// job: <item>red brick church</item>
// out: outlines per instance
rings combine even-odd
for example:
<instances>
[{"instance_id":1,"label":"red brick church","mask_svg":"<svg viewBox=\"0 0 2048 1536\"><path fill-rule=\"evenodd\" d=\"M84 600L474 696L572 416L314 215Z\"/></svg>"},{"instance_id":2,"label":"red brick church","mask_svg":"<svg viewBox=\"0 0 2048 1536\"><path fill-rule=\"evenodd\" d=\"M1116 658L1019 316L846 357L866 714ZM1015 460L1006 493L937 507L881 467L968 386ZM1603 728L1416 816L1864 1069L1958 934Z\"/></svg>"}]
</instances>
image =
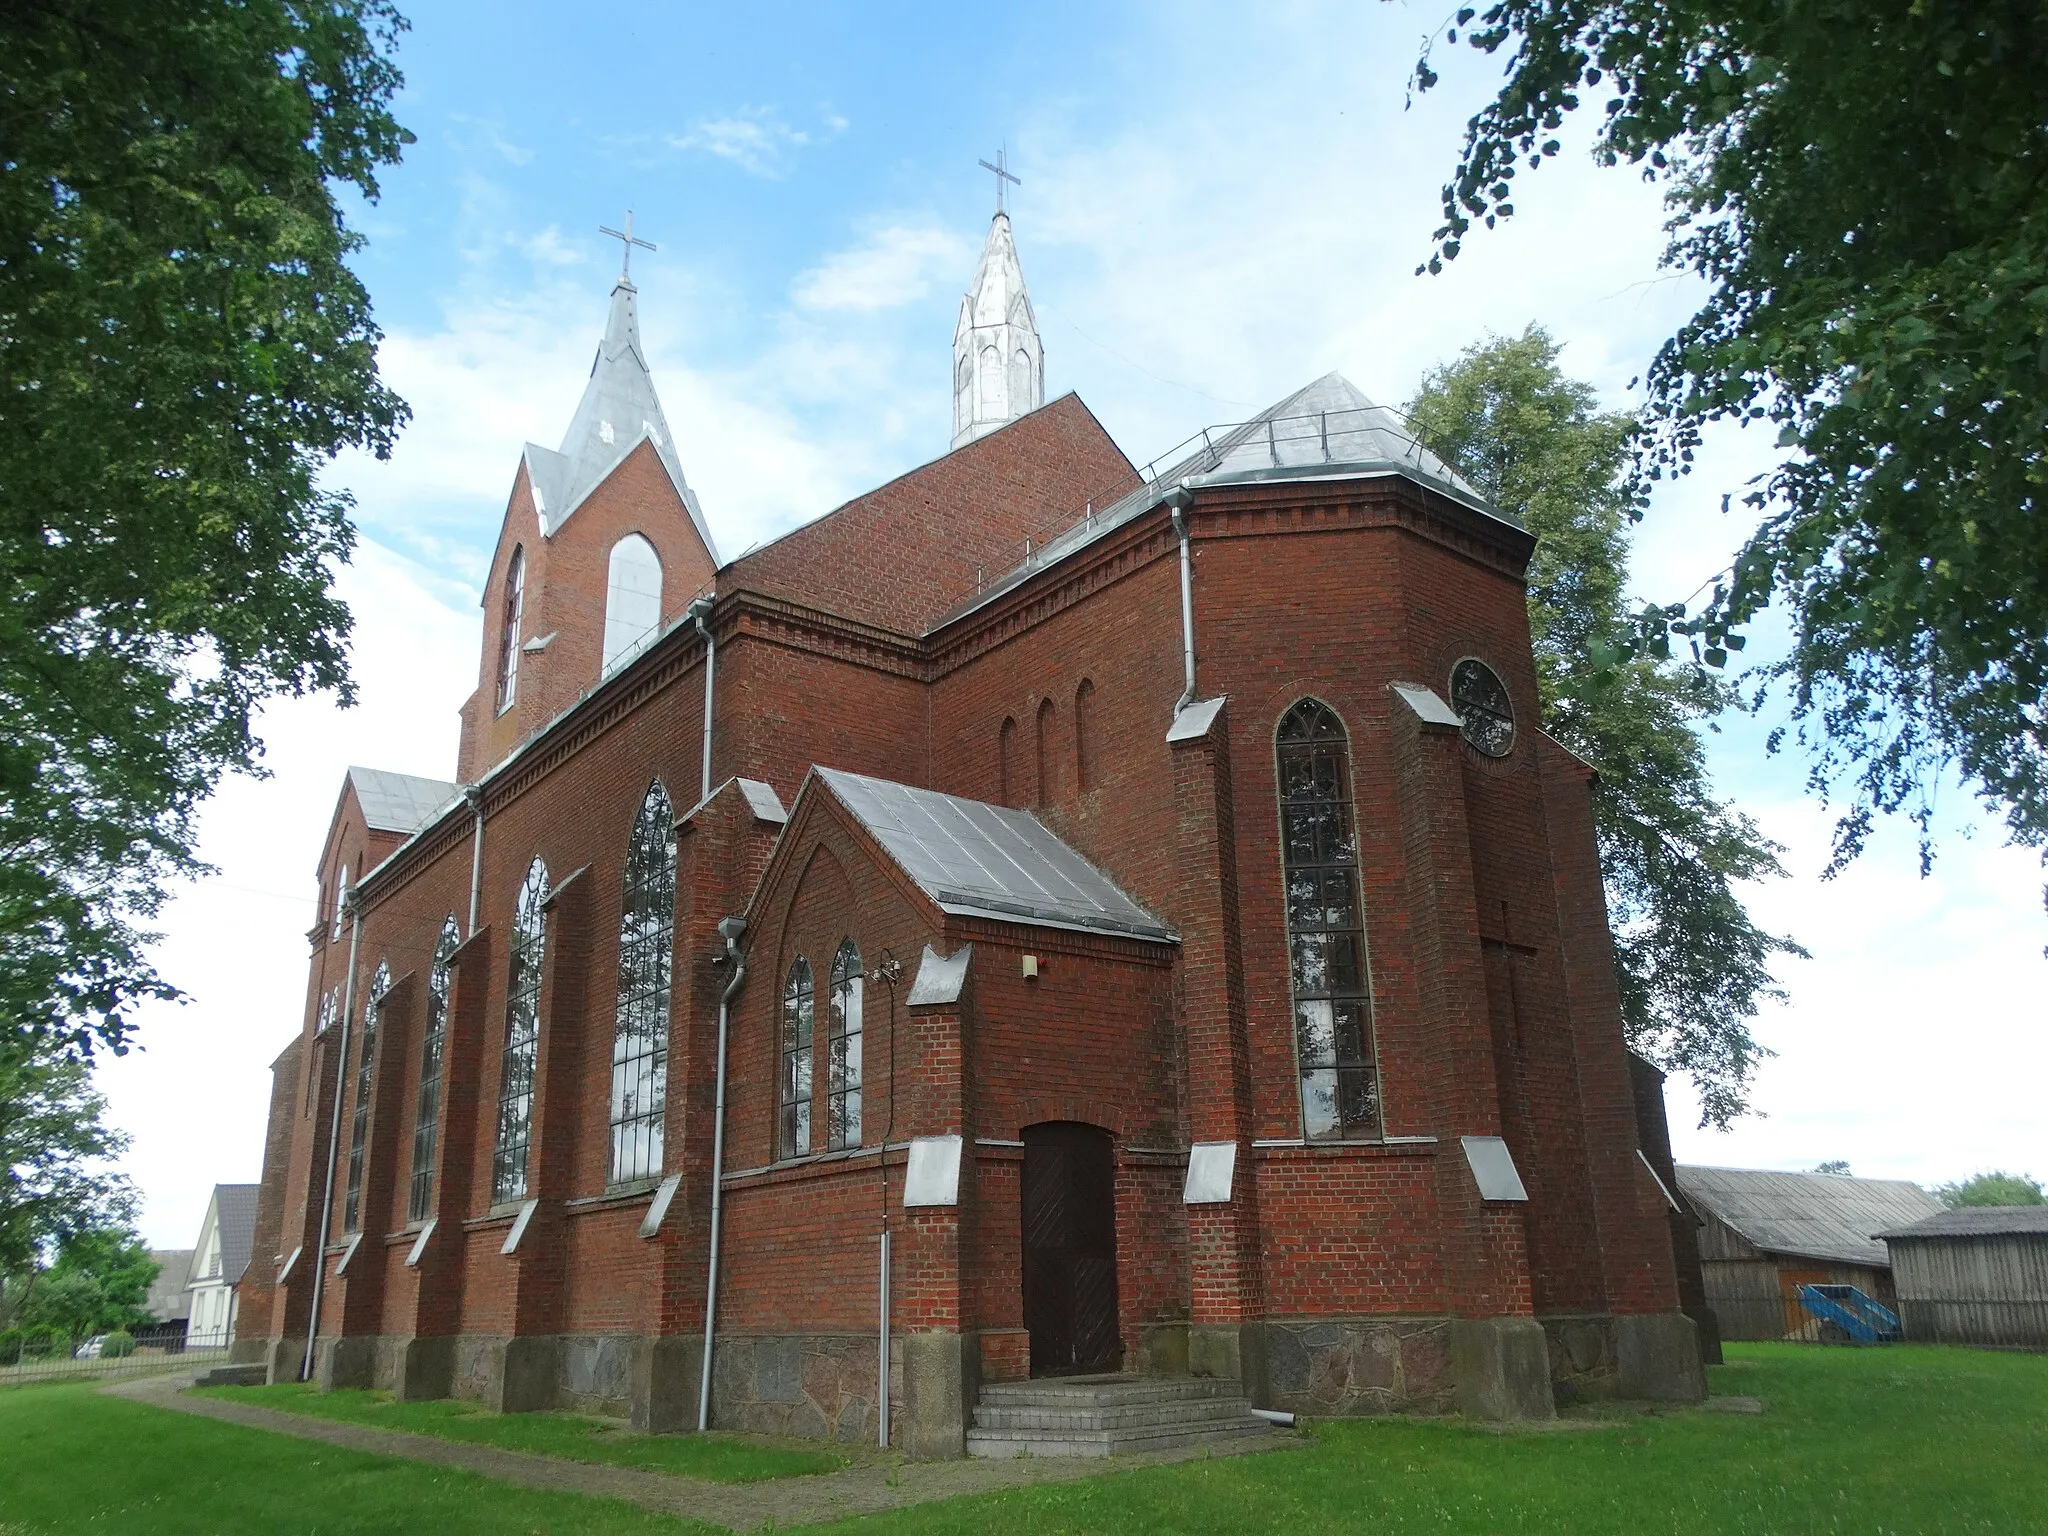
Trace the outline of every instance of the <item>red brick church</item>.
<instances>
[{"instance_id":1,"label":"red brick church","mask_svg":"<svg viewBox=\"0 0 2048 1536\"><path fill-rule=\"evenodd\" d=\"M244 1330L278 1378L618 1414L651 1429L714 1427L875 1439L929 1455L1159 1443L1140 1409L1093 1439L1041 1410L1069 1377L1106 1402L1220 1405L1212 1430L1258 1427L1244 1407L1321 1414L1440 1412L1540 1418L1574 1395L1697 1398L1704 1390L1693 1323L1680 1312L1665 1195L1639 1151L1591 814L1592 771L1541 732L1523 583L1534 541L1336 374L1140 473L1076 396L1043 402L1043 355L1005 215L997 213L956 329L952 451L736 560L721 559L657 399L622 276L584 396L559 451L525 445L483 598L483 656L451 782L351 768L326 839L303 1030L278 1060Z\"/></svg>"}]
</instances>

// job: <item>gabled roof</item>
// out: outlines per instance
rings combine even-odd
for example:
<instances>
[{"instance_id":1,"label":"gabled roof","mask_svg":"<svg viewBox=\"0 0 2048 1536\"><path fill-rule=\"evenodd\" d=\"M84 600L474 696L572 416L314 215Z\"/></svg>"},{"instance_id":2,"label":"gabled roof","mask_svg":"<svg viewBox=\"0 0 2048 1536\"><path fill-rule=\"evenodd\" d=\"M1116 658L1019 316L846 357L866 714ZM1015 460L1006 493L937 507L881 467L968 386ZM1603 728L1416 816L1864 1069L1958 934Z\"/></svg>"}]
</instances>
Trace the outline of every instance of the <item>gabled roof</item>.
<instances>
[{"instance_id":1,"label":"gabled roof","mask_svg":"<svg viewBox=\"0 0 2048 1536\"><path fill-rule=\"evenodd\" d=\"M637 327L637 289L623 277L613 290L606 329L595 356L586 389L558 452L528 442L523 452L542 532L551 535L645 438L652 445L716 566L716 549L694 492L688 486L657 396Z\"/></svg>"},{"instance_id":2,"label":"gabled roof","mask_svg":"<svg viewBox=\"0 0 2048 1536\"><path fill-rule=\"evenodd\" d=\"M1717 1218L1757 1249L1768 1253L1882 1268L1890 1266L1889 1254L1874 1235L1887 1228L1915 1222L1943 1208L1916 1183L1826 1174L1743 1170L1681 1165L1675 1170L1682 1193L1703 1212Z\"/></svg>"},{"instance_id":3,"label":"gabled roof","mask_svg":"<svg viewBox=\"0 0 2048 1536\"><path fill-rule=\"evenodd\" d=\"M2017 1235L2035 1235L2048 1237L2048 1205L1968 1207L1942 1211L1917 1222L1876 1234L1883 1239L1961 1238Z\"/></svg>"},{"instance_id":4,"label":"gabled roof","mask_svg":"<svg viewBox=\"0 0 2048 1536\"><path fill-rule=\"evenodd\" d=\"M944 912L1174 943L1176 934L1029 813L823 767L811 771L914 883Z\"/></svg>"},{"instance_id":5,"label":"gabled roof","mask_svg":"<svg viewBox=\"0 0 2048 1536\"><path fill-rule=\"evenodd\" d=\"M353 787L367 825L373 829L410 835L433 819L433 815L461 795L460 786L450 782L351 765L347 777Z\"/></svg>"},{"instance_id":6,"label":"gabled roof","mask_svg":"<svg viewBox=\"0 0 2048 1536\"><path fill-rule=\"evenodd\" d=\"M219 1184L214 1187L211 1213L217 1225L221 1257L221 1278L229 1285L237 1284L250 1263L260 1184Z\"/></svg>"}]
</instances>

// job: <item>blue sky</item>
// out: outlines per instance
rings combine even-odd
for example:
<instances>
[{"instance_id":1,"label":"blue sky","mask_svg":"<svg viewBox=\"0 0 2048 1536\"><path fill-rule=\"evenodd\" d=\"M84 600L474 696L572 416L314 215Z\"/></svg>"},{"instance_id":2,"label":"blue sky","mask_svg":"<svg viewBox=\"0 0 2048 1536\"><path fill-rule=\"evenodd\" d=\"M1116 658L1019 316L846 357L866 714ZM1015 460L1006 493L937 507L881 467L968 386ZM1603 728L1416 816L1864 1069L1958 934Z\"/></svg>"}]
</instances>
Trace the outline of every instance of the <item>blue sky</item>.
<instances>
[{"instance_id":1,"label":"blue sky","mask_svg":"<svg viewBox=\"0 0 2048 1536\"><path fill-rule=\"evenodd\" d=\"M1239 419L1333 367L1386 403L1405 400L1423 371L1485 335L1541 322L1565 343L1564 364L1616 406L1700 290L1655 265L1663 241L1659 197L1630 172L1593 167L1581 136L1521 187L1521 213L1435 279L1415 278L1465 119L1489 94L1493 64L1439 49L1445 85L1409 108L1405 88L1418 44L1450 6L1302 2L1264 5L588 7L422 3L402 47L402 119L419 137L376 205L351 211L369 243L359 262L388 335L383 367L416 416L389 464L344 459L334 477L358 496L363 542L340 587L357 614L358 709L292 700L265 716L271 778L230 784L202 819L202 847L220 873L170 904L158 960L194 1002L148 1015L139 1052L103 1070L156 1243L189 1244L212 1182L257 1178L270 1060L298 1028L316 856L346 764L451 774L457 708L478 674L477 589L523 441L558 442L587 375L619 249L596 232L631 209L658 253L635 253L644 335L683 463L727 556L945 450L953 316L992 208L991 178L975 164L1003 144L1024 184L1011 195L1018 246L1045 340L1049 393L1076 390L1140 463L1206 424ZM1860 1172L1938 1180L2001 1164L2048 1176L2038 1085L2048 1077L2041 872L1959 793L1948 796L1942 862L1921 881L1905 829L1888 828L1847 876L1823 882L1829 814L1804 792L1802 762L1763 753L1766 722L1733 721L1710 747L1718 783L1787 846L1790 876L1752 893L1759 920L1804 940L1815 959L1782 967L1792 1000L1757 1025L1779 1056L1764 1069L1755 1116L1727 1135L1692 1131L1684 1093L1672 1100L1682 1159L1796 1169L1841 1156ZM1644 597L1683 598L1725 563L1740 534L1719 499L1769 462L1768 442L1736 432L1712 440L1695 477L1663 493L1638 537L1635 586Z\"/></svg>"}]
</instances>

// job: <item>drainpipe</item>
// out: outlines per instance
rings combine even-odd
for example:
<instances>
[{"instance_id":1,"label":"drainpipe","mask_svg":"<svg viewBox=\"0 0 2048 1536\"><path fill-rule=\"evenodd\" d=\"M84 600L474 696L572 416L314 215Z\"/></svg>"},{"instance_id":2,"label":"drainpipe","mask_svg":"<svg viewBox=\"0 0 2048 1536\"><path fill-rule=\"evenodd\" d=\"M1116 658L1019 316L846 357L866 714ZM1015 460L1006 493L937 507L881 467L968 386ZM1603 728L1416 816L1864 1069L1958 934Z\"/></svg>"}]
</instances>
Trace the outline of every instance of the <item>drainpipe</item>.
<instances>
[{"instance_id":1,"label":"drainpipe","mask_svg":"<svg viewBox=\"0 0 2048 1536\"><path fill-rule=\"evenodd\" d=\"M323 1296L326 1252L332 1209L351 1018L360 939L361 915L353 887L341 893L351 915L351 935L337 1050L336 1091L330 1119L330 1142L326 1160L325 1182L317 1241L308 1331L299 1380L311 1379Z\"/></svg>"},{"instance_id":2,"label":"drainpipe","mask_svg":"<svg viewBox=\"0 0 2048 1536\"><path fill-rule=\"evenodd\" d=\"M903 968L890 949L884 948L872 977L888 985L890 997L888 1072L889 1111L878 1161L880 1212L878 1301L879 1309L878 1378L878 1445L886 1450L891 1444L890 1402L891 1282L892 1237L888 1214L887 1153L893 1141L897 1093L895 1058L897 996L896 989Z\"/></svg>"},{"instance_id":3,"label":"drainpipe","mask_svg":"<svg viewBox=\"0 0 2048 1536\"><path fill-rule=\"evenodd\" d=\"M719 1004L715 1088L713 1164L711 1174L710 1229L703 1353L700 1374L698 1431L708 1430L720 1258L722 1211L722 1180L727 1074L727 1048L730 1004L745 979L747 965L738 943L747 928L744 917L733 916L721 920L718 927L727 949L713 963L731 965L733 970L722 992Z\"/></svg>"},{"instance_id":4,"label":"drainpipe","mask_svg":"<svg viewBox=\"0 0 2048 1536\"><path fill-rule=\"evenodd\" d=\"M474 813L474 829L471 876L466 937L474 938L479 916L481 869L484 832L484 799L481 784L465 786L463 793Z\"/></svg>"},{"instance_id":5,"label":"drainpipe","mask_svg":"<svg viewBox=\"0 0 2048 1536\"><path fill-rule=\"evenodd\" d=\"M716 642L707 621L716 599L707 595L694 600L687 611L705 642L703 724L701 762L700 804L709 798L712 788L712 739Z\"/></svg>"},{"instance_id":6,"label":"drainpipe","mask_svg":"<svg viewBox=\"0 0 2048 1536\"><path fill-rule=\"evenodd\" d=\"M1174 708L1175 717L1192 703L1196 695L1196 664L1192 599L1192 578L1190 536L1186 515L1193 503L1193 492L1184 481L1164 498L1174 530L1179 540L1179 568L1183 641L1184 689Z\"/></svg>"}]
</instances>

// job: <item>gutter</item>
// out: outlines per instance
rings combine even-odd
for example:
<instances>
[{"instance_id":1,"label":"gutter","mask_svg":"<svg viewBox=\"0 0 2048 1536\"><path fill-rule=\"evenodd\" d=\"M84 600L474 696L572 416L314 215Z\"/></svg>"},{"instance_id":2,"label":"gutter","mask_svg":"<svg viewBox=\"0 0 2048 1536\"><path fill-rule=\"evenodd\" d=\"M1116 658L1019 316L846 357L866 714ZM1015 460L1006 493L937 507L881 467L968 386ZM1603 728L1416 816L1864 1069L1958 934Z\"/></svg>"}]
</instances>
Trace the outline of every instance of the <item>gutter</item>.
<instances>
[{"instance_id":1,"label":"gutter","mask_svg":"<svg viewBox=\"0 0 2048 1536\"><path fill-rule=\"evenodd\" d=\"M686 612L705 642L703 718L699 805L709 800L712 789L712 765L713 719L716 642L707 620L715 604L715 598L707 596L693 600Z\"/></svg>"},{"instance_id":2,"label":"gutter","mask_svg":"<svg viewBox=\"0 0 2048 1536\"><path fill-rule=\"evenodd\" d=\"M1184 688L1172 711L1176 717L1195 700L1196 693L1196 659L1194 635L1190 534L1186 515L1193 503L1193 493L1188 481L1184 480L1163 498L1179 543L1179 565L1183 652Z\"/></svg>"},{"instance_id":3,"label":"gutter","mask_svg":"<svg viewBox=\"0 0 2048 1536\"><path fill-rule=\"evenodd\" d=\"M323 1297L326 1252L331 1219L351 1019L360 942L361 910L352 887L341 894L351 913L351 939L337 1049L336 1092L330 1119L330 1136L319 1230L315 1247L315 1261L307 1337L298 1380L309 1380L313 1374L315 1349Z\"/></svg>"},{"instance_id":4,"label":"gutter","mask_svg":"<svg viewBox=\"0 0 2048 1536\"><path fill-rule=\"evenodd\" d=\"M697 1426L702 1433L709 1425L722 1228L722 1188L726 1101L729 1017L730 1005L746 977L745 955L738 945L746 930L746 918L735 916L722 919L718 926L726 946L724 955L714 960L714 964L729 964L733 968L719 1001L715 1087L714 1131L706 1305Z\"/></svg>"}]
</instances>

